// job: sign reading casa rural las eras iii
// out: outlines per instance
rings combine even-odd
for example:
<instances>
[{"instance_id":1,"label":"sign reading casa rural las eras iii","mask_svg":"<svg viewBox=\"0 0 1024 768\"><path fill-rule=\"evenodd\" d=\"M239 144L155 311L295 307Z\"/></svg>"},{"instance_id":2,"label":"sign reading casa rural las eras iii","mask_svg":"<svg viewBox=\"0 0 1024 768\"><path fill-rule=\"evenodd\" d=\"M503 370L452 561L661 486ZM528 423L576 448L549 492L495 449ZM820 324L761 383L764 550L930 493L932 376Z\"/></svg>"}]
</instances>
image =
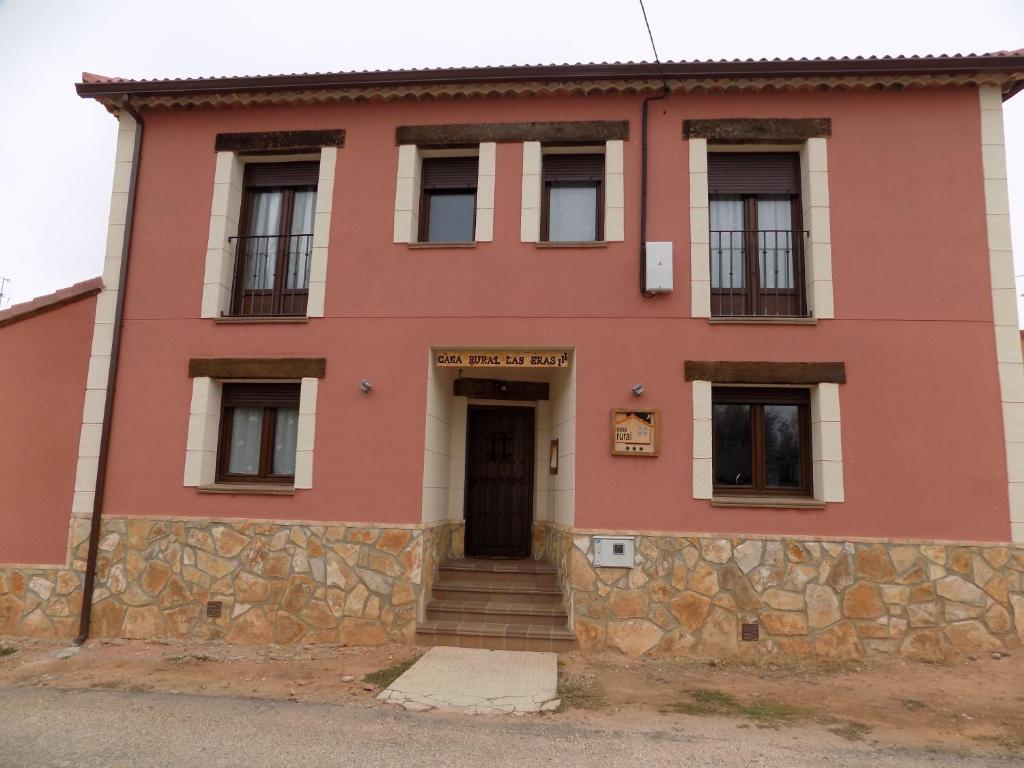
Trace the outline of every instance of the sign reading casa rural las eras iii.
<instances>
[{"instance_id":1,"label":"sign reading casa rural las eras iii","mask_svg":"<svg viewBox=\"0 0 1024 768\"><path fill-rule=\"evenodd\" d=\"M563 368L568 366L568 352L560 350L527 351L523 350L498 351L492 350L444 350L435 352L435 362L438 367L448 367L471 368L480 367L497 368Z\"/></svg>"}]
</instances>

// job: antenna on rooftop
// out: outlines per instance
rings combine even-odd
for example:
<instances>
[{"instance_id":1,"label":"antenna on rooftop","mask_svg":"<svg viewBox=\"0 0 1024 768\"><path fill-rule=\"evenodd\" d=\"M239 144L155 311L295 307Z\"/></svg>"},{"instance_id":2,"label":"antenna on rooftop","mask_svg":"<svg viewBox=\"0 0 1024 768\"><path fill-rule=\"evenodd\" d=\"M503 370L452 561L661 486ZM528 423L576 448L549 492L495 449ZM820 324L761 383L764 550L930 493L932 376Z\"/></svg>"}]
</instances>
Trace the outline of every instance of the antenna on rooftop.
<instances>
[{"instance_id":1,"label":"antenna on rooftop","mask_svg":"<svg viewBox=\"0 0 1024 768\"><path fill-rule=\"evenodd\" d=\"M4 277L0 277L0 309L4 308L5 299L9 305L10 301L10 297L9 294L5 293L5 288L7 284L11 282L9 278Z\"/></svg>"}]
</instances>

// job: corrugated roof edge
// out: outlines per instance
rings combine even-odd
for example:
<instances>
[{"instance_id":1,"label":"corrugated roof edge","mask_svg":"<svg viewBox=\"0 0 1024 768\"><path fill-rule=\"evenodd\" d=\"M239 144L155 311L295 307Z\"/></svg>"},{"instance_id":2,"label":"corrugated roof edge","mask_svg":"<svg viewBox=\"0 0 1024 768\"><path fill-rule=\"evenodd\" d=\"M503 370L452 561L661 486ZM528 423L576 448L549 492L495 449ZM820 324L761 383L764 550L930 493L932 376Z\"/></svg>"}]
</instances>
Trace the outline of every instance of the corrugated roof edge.
<instances>
[{"instance_id":1,"label":"corrugated roof edge","mask_svg":"<svg viewBox=\"0 0 1024 768\"><path fill-rule=\"evenodd\" d=\"M632 79L661 79L661 70L667 78L835 76L930 74L935 75L975 74L985 72L1024 73L1024 49L983 54L879 57L777 59L664 62L660 72L656 64L648 62L524 65L400 70L351 71L347 72L136 80L85 73L75 89L82 98L98 98L122 95L263 91L284 89L374 87L385 86L524 81Z\"/></svg>"},{"instance_id":2,"label":"corrugated roof edge","mask_svg":"<svg viewBox=\"0 0 1024 768\"><path fill-rule=\"evenodd\" d=\"M102 277L95 277L49 294L34 298L26 302L14 305L0 312L0 328L87 298L97 294L103 289Z\"/></svg>"}]
</instances>

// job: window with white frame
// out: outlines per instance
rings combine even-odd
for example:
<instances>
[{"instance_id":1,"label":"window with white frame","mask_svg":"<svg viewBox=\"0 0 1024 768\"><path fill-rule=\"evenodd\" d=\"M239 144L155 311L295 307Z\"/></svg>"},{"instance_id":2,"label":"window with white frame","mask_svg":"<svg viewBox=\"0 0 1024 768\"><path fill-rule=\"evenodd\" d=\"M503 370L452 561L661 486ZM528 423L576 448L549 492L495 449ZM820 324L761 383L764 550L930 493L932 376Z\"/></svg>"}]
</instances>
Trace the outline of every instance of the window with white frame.
<instances>
[{"instance_id":1,"label":"window with white frame","mask_svg":"<svg viewBox=\"0 0 1024 768\"><path fill-rule=\"evenodd\" d=\"M200 316L204 318L234 317L238 319L288 316L323 317L324 311L328 249L338 147L326 145L317 151L291 155L262 155L223 150L217 152L212 203Z\"/></svg>"},{"instance_id":2,"label":"window with white frame","mask_svg":"<svg viewBox=\"0 0 1024 768\"><path fill-rule=\"evenodd\" d=\"M686 120L683 124L689 151L691 258L691 316L767 321L805 317L820 319L834 318L832 279L827 144L832 122L827 118L797 119L737 119Z\"/></svg>"},{"instance_id":3,"label":"window with white frame","mask_svg":"<svg viewBox=\"0 0 1024 768\"><path fill-rule=\"evenodd\" d=\"M313 377L303 378L299 381L257 380L236 381L204 376L194 376L183 485L213 490L223 487L282 488L310 489L313 481L313 459L318 379Z\"/></svg>"},{"instance_id":4,"label":"window with white frame","mask_svg":"<svg viewBox=\"0 0 1024 768\"><path fill-rule=\"evenodd\" d=\"M493 241L493 233L496 143L484 142L469 148L433 149L421 148L414 144L399 144L394 217L393 243L442 245Z\"/></svg>"}]
</instances>

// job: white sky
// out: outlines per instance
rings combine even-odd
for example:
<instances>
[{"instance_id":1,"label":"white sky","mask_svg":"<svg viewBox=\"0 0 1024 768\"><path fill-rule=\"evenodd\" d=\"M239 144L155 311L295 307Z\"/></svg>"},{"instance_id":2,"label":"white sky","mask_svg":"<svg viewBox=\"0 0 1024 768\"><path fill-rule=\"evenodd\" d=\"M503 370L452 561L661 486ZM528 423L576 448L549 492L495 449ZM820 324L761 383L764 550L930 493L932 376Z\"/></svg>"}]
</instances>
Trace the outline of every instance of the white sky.
<instances>
[{"instance_id":1,"label":"white sky","mask_svg":"<svg viewBox=\"0 0 1024 768\"><path fill-rule=\"evenodd\" d=\"M499 64L650 60L650 48L637 0L519 0L499 6L485 0L393 0L389 2L289 0L177 0L161 3L133 0L0 0L0 232L0 277L10 278L3 307L101 273L117 123L98 103L77 98L73 86L83 71L127 77L228 75ZM821 0L736 0L714 3L647 0L648 13L662 59L684 59L976 52L1024 48L1024 0L859 0L855 3ZM1006 104L1005 113L1013 231L1017 242L1016 273L1024 272L1024 92Z\"/></svg>"}]
</instances>

